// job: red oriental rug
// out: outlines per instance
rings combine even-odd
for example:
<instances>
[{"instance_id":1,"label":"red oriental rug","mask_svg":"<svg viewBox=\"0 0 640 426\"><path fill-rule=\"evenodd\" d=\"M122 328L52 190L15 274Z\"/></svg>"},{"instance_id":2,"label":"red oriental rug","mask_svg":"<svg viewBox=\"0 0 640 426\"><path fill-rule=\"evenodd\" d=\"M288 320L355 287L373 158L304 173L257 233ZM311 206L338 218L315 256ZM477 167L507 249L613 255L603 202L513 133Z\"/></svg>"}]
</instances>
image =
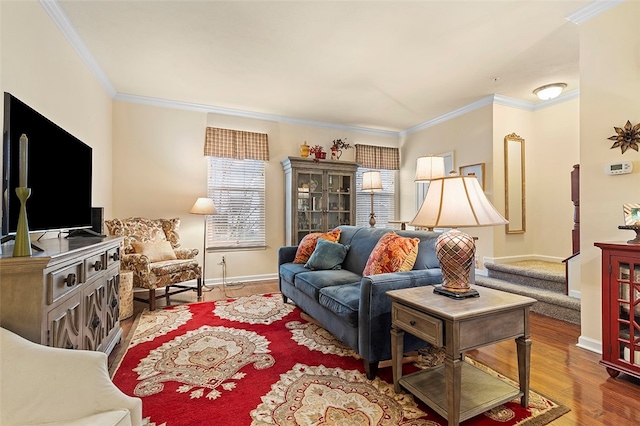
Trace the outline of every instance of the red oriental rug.
<instances>
[{"instance_id":1,"label":"red oriental rug","mask_svg":"<svg viewBox=\"0 0 640 426\"><path fill-rule=\"evenodd\" d=\"M317 325L304 320L299 309L283 302L280 294L269 294L212 302L203 302L142 313L125 354L113 377L114 383L127 394L142 398L145 421L149 426L244 425L378 425L431 426L446 425L447 421L407 393L396 394L393 389L391 367L381 368L379 377L371 381L364 375L362 362L355 353ZM524 408L515 400L466 421L462 425L544 425L566 413L568 409L532 391L530 395L530 407ZM477 363L480 367L506 381L514 382ZM418 366L407 364L404 368L417 370ZM434 362L426 357L424 362Z\"/></svg>"}]
</instances>

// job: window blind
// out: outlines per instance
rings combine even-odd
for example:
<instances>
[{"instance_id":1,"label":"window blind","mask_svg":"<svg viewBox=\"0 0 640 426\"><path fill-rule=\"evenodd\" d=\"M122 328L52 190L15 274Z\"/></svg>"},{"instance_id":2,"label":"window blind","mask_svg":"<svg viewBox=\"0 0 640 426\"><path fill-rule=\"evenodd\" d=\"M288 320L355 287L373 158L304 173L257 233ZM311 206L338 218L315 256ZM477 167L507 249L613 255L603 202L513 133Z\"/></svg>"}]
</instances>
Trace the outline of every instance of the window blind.
<instances>
[{"instance_id":1,"label":"window blind","mask_svg":"<svg viewBox=\"0 0 640 426\"><path fill-rule=\"evenodd\" d=\"M256 160L227 158L209 156L208 172L208 196L213 199L217 209L217 214L207 216L207 247L217 249L265 248L266 244L265 207L266 200L265 181L265 161Z\"/></svg>"},{"instance_id":2,"label":"window blind","mask_svg":"<svg viewBox=\"0 0 640 426\"><path fill-rule=\"evenodd\" d=\"M382 169L380 173L383 190L374 192L374 211L376 219L376 227L391 227L390 220L394 220L395 214L395 171ZM360 167L356 173L356 225L361 226L369 226L369 221L371 209L371 193L367 191L362 191L362 173L372 169Z\"/></svg>"}]
</instances>

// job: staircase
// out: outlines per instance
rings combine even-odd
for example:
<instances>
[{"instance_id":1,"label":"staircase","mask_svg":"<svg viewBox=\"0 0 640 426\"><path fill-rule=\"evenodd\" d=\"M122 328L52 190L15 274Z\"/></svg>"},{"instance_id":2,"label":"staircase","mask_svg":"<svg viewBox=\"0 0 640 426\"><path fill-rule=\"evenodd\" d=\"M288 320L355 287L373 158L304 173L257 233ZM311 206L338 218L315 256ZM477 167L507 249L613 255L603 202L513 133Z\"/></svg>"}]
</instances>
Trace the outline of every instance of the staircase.
<instances>
[{"instance_id":1,"label":"staircase","mask_svg":"<svg viewBox=\"0 0 640 426\"><path fill-rule=\"evenodd\" d=\"M538 301L532 307L532 311L540 314L576 324L580 324L580 300L566 295L566 276L564 264L539 261L523 261L505 264L484 263L489 276L475 275L475 285L497 289L534 298Z\"/></svg>"}]
</instances>

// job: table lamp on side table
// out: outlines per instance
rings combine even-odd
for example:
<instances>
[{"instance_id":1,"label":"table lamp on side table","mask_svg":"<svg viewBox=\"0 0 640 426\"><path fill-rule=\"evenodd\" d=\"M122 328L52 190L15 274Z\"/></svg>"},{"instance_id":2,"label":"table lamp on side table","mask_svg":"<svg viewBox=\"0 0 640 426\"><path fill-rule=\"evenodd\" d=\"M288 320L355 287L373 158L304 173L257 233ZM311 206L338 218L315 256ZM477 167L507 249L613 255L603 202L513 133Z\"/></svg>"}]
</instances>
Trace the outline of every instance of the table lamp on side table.
<instances>
[{"instance_id":1,"label":"table lamp on side table","mask_svg":"<svg viewBox=\"0 0 640 426\"><path fill-rule=\"evenodd\" d=\"M195 214L204 215L204 233L203 252L202 275L202 284L205 285L206 281L205 269L206 265L206 240L207 234L206 230L207 220L207 215L212 215L217 213L213 200L209 198L202 197L197 199L197 200L191 209L189 213Z\"/></svg>"},{"instance_id":2,"label":"table lamp on side table","mask_svg":"<svg viewBox=\"0 0 640 426\"><path fill-rule=\"evenodd\" d=\"M426 196L420 209L410 225L429 228L449 228L491 226L509 223L493 206L487 199L475 176L450 176L431 180ZM456 229L451 229L439 236L436 242L436 253L441 267L443 278L443 286L438 286L434 291L454 298L477 297L477 291L470 288L469 279L470 271L474 264L475 253L476 249L473 237Z\"/></svg>"}]
</instances>

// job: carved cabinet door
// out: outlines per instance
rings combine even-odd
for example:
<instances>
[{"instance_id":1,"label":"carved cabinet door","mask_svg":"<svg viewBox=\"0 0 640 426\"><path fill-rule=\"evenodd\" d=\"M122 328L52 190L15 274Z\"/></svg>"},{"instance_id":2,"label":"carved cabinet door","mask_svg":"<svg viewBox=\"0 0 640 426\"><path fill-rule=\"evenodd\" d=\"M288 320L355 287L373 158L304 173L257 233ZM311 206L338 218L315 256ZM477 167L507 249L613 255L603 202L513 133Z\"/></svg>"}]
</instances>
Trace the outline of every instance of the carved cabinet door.
<instances>
[{"instance_id":1,"label":"carved cabinet door","mask_svg":"<svg viewBox=\"0 0 640 426\"><path fill-rule=\"evenodd\" d=\"M106 282L103 276L86 284L82 291L83 307L84 314L83 319L83 349L92 350L102 350L102 344L105 337L105 320Z\"/></svg>"},{"instance_id":2,"label":"carved cabinet door","mask_svg":"<svg viewBox=\"0 0 640 426\"><path fill-rule=\"evenodd\" d=\"M48 346L70 349L81 349L81 320L82 316L81 307L81 298L79 293L72 297L58 304L47 313L47 320Z\"/></svg>"}]
</instances>

